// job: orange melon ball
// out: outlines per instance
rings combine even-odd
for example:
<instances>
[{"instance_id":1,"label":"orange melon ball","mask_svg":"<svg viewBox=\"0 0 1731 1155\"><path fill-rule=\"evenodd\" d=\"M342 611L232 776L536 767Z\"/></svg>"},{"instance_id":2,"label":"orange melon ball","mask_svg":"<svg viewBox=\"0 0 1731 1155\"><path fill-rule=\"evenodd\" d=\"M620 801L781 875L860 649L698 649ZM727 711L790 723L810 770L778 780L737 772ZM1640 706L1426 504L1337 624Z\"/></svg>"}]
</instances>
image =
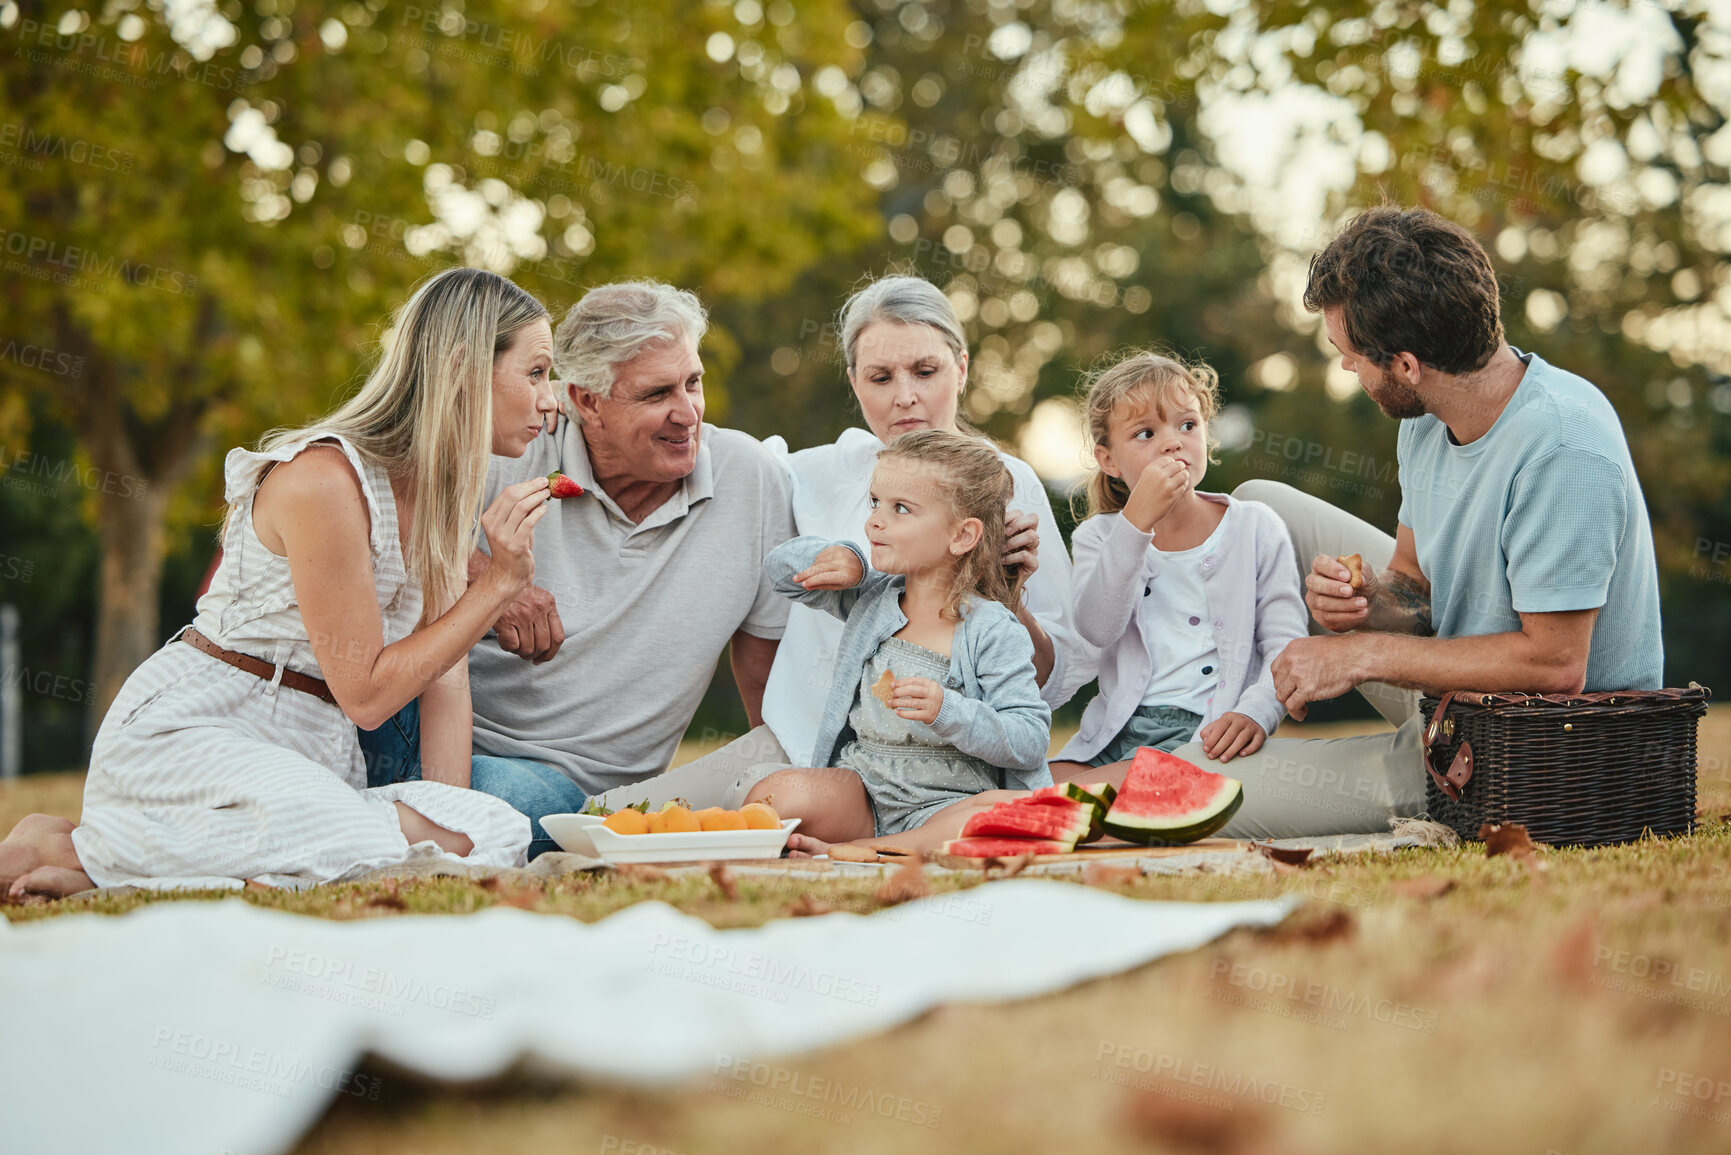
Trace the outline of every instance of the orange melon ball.
<instances>
[{"instance_id":1,"label":"orange melon ball","mask_svg":"<svg viewBox=\"0 0 1731 1155\"><path fill-rule=\"evenodd\" d=\"M681 833L698 832L703 828L697 815L685 807L673 804L659 813L664 819L664 828L666 833Z\"/></svg>"},{"instance_id":2,"label":"orange melon ball","mask_svg":"<svg viewBox=\"0 0 1731 1155\"><path fill-rule=\"evenodd\" d=\"M605 819L603 825L613 832L624 835L644 834L649 832L649 819L642 812L628 808L617 811Z\"/></svg>"},{"instance_id":3,"label":"orange melon ball","mask_svg":"<svg viewBox=\"0 0 1731 1155\"><path fill-rule=\"evenodd\" d=\"M714 808L699 813L702 831L744 830L748 828L746 817L738 811Z\"/></svg>"},{"instance_id":4,"label":"orange melon ball","mask_svg":"<svg viewBox=\"0 0 1731 1155\"><path fill-rule=\"evenodd\" d=\"M739 812L745 817L747 828L754 829L776 830L780 828L781 820L776 810L765 802L747 803Z\"/></svg>"}]
</instances>

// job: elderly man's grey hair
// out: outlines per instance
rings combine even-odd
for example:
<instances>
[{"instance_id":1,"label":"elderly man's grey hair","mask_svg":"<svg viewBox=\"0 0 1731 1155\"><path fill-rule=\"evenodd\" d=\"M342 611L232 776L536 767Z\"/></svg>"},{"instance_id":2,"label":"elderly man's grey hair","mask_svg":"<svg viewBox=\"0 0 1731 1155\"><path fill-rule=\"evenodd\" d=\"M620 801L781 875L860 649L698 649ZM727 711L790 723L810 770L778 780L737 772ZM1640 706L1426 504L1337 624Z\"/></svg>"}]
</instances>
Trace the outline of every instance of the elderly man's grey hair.
<instances>
[{"instance_id":1,"label":"elderly man's grey hair","mask_svg":"<svg viewBox=\"0 0 1731 1155\"><path fill-rule=\"evenodd\" d=\"M893 275L880 278L852 294L842 307L838 331L840 352L849 371L855 369L855 347L860 333L869 325L878 321L929 325L940 332L958 362L966 351L965 335L955 309L945 294L929 281L917 276Z\"/></svg>"},{"instance_id":2,"label":"elderly man's grey hair","mask_svg":"<svg viewBox=\"0 0 1731 1155\"><path fill-rule=\"evenodd\" d=\"M699 343L707 329L707 312L695 294L660 282L643 280L607 284L590 290L568 310L554 334L553 363L559 378L605 398L611 395L616 366L631 360L653 344L686 339Z\"/></svg>"}]
</instances>

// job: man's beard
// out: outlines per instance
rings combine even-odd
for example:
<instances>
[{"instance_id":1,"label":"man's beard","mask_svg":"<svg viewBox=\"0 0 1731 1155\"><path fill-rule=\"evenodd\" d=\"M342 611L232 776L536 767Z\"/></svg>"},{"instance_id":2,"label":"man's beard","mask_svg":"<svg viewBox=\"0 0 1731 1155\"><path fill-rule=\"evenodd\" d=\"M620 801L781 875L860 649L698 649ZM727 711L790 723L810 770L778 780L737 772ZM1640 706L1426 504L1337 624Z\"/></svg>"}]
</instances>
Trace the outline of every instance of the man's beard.
<instances>
[{"instance_id":1,"label":"man's beard","mask_svg":"<svg viewBox=\"0 0 1731 1155\"><path fill-rule=\"evenodd\" d=\"M1396 419L1409 419L1424 416L1428 411L1421 396L1410 387L1394 380L1388 370L1379 368L1375 386L1365 383L1365 391L1387 416Z\"/></svg>"}]
</instances>

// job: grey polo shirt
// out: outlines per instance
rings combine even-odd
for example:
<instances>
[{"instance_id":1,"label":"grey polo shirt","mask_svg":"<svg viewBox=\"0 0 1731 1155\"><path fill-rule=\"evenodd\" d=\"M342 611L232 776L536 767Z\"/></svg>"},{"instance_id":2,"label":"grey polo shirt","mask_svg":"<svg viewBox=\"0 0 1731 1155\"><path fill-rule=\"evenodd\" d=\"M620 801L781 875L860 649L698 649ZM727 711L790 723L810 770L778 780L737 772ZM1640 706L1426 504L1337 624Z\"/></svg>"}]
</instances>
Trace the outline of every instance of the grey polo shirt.
<instances>
[{"instance_id":1,"label":"grey polo shirt","mask_svg":"<svg viewBox=\"0 0 1731 1155\"><path fill-rule=\"evenodd\" d=\"M703 424L696 465L675 496L634 524L595 484L581 428L562 415L554 432L536 439L522 458L491 458L486 501L512 483L561 470L586 488L582 497L556 501L534 529L535 584L554 595L566 638L555 658L538 666L500 649L492 631L470 653L475 753L539 760L560 770L590 794L651 777L667 767L730 638L738 630L769 640L782 636L790 603L775 592L762 567L764 555L793 535L790 486L785 469L757 440L742 432Z\"/></svg>"}]
</instances>

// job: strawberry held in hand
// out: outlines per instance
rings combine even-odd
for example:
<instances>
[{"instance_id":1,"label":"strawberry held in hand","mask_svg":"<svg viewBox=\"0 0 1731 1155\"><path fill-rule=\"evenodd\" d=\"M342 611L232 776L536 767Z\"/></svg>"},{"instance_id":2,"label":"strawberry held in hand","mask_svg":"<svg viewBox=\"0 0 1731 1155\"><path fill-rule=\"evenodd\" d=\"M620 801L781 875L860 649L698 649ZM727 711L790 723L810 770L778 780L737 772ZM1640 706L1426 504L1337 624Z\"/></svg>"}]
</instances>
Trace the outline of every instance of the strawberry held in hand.
<instances>
[{"instance_id":1,"label":"strawberry held in hand","mask_svg":"<svg viewBox=\"0 0 1731 1155\"><path fill-rule=\"evenodd\" d=\"M568 498L581 496L586 492L581 485L558 470L548 475L549 493L552 498Z\"/></svg>"}]
</instances>

